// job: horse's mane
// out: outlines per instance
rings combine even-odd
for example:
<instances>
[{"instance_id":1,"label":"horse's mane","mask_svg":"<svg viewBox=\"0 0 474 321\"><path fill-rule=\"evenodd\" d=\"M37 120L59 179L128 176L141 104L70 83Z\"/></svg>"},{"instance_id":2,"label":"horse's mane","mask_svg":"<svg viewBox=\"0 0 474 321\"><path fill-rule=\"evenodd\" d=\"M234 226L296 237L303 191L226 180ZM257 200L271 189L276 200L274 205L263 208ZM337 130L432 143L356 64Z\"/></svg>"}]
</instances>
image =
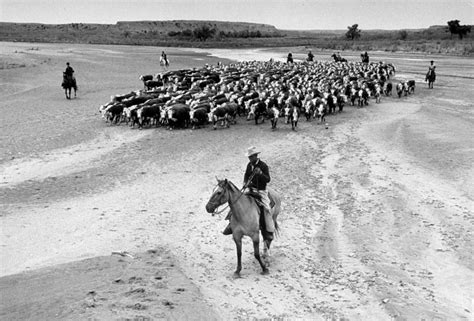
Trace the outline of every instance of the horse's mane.
<instances>
[{"instance_id":1,"label":"horse's mane","mask_svg":"<svg viewBox=\"0 0 474 321\"><path fill-rule=\"evenodd\" d=\"M229 180L226 179L225 181L227 181L227 183L232 191L238 191L241 189L237 188L237 187L234 183Z\"/></svg>"}]
</instances>

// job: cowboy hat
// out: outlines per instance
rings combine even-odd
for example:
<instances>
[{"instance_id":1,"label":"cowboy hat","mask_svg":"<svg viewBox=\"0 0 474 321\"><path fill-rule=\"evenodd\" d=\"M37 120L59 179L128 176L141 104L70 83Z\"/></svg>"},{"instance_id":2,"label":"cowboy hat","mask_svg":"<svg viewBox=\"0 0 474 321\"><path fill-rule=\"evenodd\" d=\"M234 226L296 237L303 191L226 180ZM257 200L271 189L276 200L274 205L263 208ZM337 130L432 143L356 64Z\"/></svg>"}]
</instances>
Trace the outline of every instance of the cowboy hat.
<instances>
[{"instance_id":1,"label":"cowboy hat","mask_svg":"<svg viewBox=\"0 0 474 321\"><path fill-rule=\"evenodd\" d=\"M247 152L246 156L249 157L255 154L259 154L260 153L255 146L251 146L253 147L249 147Z\"/></svg>"}]
</instances>

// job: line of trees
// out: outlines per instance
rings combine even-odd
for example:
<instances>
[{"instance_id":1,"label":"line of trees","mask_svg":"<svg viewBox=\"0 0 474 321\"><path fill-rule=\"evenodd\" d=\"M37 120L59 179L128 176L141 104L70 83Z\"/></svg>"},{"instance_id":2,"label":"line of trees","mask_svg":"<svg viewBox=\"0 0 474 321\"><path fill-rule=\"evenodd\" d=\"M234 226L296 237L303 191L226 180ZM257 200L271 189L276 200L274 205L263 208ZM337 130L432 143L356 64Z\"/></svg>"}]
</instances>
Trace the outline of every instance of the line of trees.
<instances>
[{"instance_id":1,"label":"line of trees","mask_svg":"<svg viewBox=\"0 0 474 321\"><path fill-rule=\"evenodd\" d=\"M467 34L471 32L471 25L460 25L460 20L452 20L447 22L448 26L446 29L446 32L450 32L452 38L452 35L458 35L459 39L463 39ZM361 36L361 31L358 27L358 24L354 24L347 27L347 32L345 33L345 37L353 41L359 39ZM399 39L403 40L407 40L408 32L405 30L399 30Z\"/></svg>"},{"instance_id":2,"label":"line of trees","mask_svg":"<svg viewBox=\"0 0 474 321\"><path fill-rule=\"evenodd\" d=\"M209 26L203 25L192 30L188 29L181 31L170 31L167 35L171 37L184 38L190 39L194 38L200 41L205 41L211 38L250 38L273 37L281 37L282 35L277 33L273 34L262 34L261 30L256 30L224 31L218 31L214 28L210 28Z\"/></svg>"}]
</instances>

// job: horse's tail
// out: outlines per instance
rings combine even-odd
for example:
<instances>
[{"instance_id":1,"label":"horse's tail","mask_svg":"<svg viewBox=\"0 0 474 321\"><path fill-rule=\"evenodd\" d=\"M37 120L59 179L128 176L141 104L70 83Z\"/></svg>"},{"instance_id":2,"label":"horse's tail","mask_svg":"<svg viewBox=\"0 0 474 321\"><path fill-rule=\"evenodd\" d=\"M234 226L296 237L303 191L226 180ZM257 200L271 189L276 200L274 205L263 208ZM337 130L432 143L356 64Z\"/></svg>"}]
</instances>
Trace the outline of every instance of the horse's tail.
<instances>
[{"instance_id":1,"label":"horse's tail","mask_svg":"<svg viewBox=\"0 0 474 321\"><path fill-rule=\"evenodd\" d=\"M274 235L277 237L281 236L280 235L280 228L278 223L275 217L274 221L275 231Z\"/></svg>"},{"instance_id":2,"label":"horse's tail","mask_svg":"<svg viewBox=\"0 0 474 321\"><path fill-rule=\"evenodd\" d=\"M281 200L279 194L271 188L268 188L269 192L269 196L272 198L275 203L273 207L273 216L272 214L275 230L274 235L279 237L280 233L280 227L277 221L279 215L281 210Z\"/></svg>"}]
</instances>

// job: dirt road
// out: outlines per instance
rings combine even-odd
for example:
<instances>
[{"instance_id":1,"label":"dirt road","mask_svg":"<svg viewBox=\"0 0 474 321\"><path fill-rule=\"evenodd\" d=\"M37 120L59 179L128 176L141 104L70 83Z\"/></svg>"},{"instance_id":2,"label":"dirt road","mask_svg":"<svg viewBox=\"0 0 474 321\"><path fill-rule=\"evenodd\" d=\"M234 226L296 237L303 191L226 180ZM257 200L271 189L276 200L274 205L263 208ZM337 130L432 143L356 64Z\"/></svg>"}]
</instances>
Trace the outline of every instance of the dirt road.
<instances>
[{"instance_id":1,"label":"dirt road","mask_svg":"<svg viewBox=\"0 0 474 321\"><path fill-rule=\"evenodd\" d=\"M473 260L472 255L472 184L473 144L472 83L462 58L438 58L447 63L432 91L423 82L418 55L413 60L381 54L384 59L392 59L399 68L397 76L417 79L416 95L400 98L388 98L360 109L347 106L342 114L328 117L329 129L314 122L301 122L295 133L287 124L272 132L269 124L256 126L243 119L230 128L168 131L163 129L131 130L123 126L107 126L96 113L97 107L108 100L108 96L139 88L138 75L148 73L151 62L159 59L160 48L18 44L8 46L24 53L19 56L3 48L2 61L13 66L14 58L27 66L1 70L1 84L8 82L11 90L3 89L2 130L8 134L2 138L3 158L0 165L1 218L1 317L26 319L35 314L44 319L122 318L133 317L188 319L304 318L313 319L347 318L352 320L431 319L467 320L472 317ZM204 207L216 183L215 176L228 178L240 187L247 158L243 155L249 145L259 146L272 174L272 186L282 194L281 235L272 245L269 276L261 276L248 239L244 243L242 279L231 278L236 262L234 241L220 233L227 223L206 213ZM58 85L47 83L67 58L78 71L79 98L66 102ZM166 51L178 69L223 59L175 49ZM110 255L124 250L132 256ZM273 55L285 57L285 52L276 50ZM40 278L45 287L32 285Z\"/></svg>"}]
</instances>

